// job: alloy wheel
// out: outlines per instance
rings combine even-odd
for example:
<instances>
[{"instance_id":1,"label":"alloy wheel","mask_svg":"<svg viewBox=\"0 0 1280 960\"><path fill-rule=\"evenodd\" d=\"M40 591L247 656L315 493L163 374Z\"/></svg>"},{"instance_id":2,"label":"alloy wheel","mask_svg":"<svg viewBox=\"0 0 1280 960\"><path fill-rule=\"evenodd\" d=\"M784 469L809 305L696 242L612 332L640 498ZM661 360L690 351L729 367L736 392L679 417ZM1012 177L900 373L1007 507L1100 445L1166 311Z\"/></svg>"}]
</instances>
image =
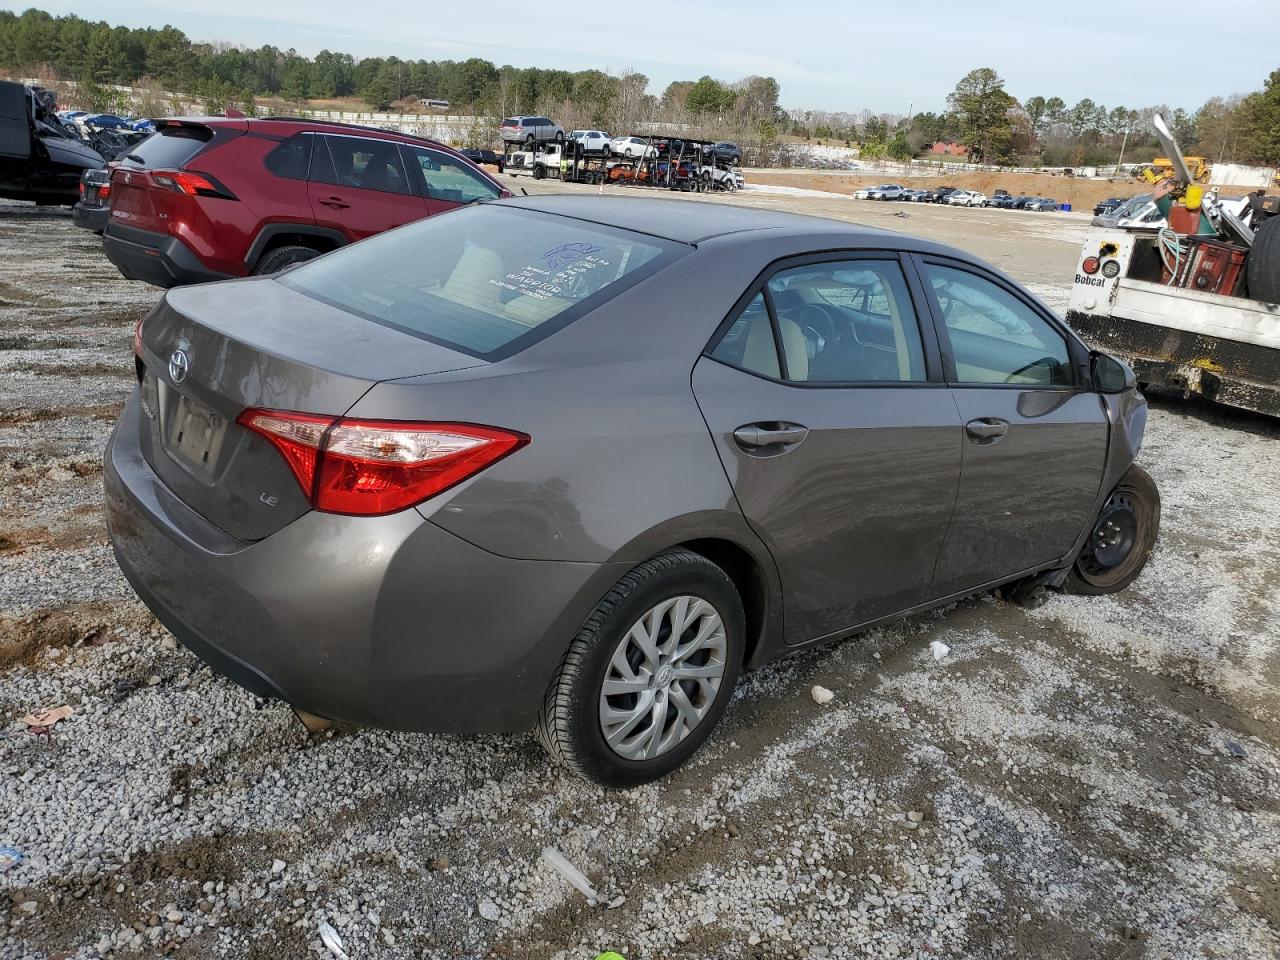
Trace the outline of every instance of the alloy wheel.
<instances>
[{"instance_id":1,"label":"alloy wheel","mask_svg":"<svg viewBox=\"0 0 1280 960\"><path fill-rule=\"evenodd\" d=\"M610 750L628 760L648 760L665 754L688 737L697 728L715 702L726 668L727 638L722 617L710 603L696 596L682 595L661 601L643 614L624 635L612 655L602 683L599 702L600 729Z\"/></svg>"}]
</instances>

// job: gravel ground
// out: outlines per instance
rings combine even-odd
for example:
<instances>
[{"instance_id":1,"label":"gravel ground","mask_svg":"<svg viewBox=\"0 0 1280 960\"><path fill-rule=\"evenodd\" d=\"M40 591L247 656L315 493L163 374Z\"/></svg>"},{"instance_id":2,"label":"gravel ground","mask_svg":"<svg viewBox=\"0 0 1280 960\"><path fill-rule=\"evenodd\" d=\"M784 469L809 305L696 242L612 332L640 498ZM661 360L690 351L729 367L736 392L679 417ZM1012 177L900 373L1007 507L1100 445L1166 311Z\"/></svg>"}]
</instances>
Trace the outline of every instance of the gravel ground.
<instances>
[{"instance_id":1,"label":"gravel ground","mask_svg":"<svg viewBox=\"0 0 1280 960\"><path fill-rule=\"evenodd\" d=\"M1032 612L983 596L748 675L711 745L668 781L626 793L606 792L549 769L531 737L462 739L340 728L309 737L283 705L260 702L202 667L151 618L116 571L101 523L99 458L115 413L131 386L130 332L157 292L120 279L65 213L0 203L0 788L0 845L22 849L26 859L0 882L0 960L59 957L327 958L318 925L332 924L352 960L419 957L592 958L607 947L636 958L941 957L1273 958L1280 955L1280 513L1280 430L1275 423L1182 404L1154 408L1142 457L1164 493L1164 531L1148 569L1130 590L1109 599L1058 597ZM1046 220L966 210L971 249L998 231L1000 264L1060 306L1069 274L1080 225L1065 217L1055 239ZM580 867L598 892L591 903L539 857L549 845ZM965 226L944 208L892 224L945 239ZM38 736L17 721L31 709L67 703L76 713ZM829 200L740 196L735 201L818 212ZM822 707L809 694L817 682L836 694ZM935 639L952 648L940 661L929 652ZM836 214L863 215L854 200Z\"/></svg>"}]
</instances>

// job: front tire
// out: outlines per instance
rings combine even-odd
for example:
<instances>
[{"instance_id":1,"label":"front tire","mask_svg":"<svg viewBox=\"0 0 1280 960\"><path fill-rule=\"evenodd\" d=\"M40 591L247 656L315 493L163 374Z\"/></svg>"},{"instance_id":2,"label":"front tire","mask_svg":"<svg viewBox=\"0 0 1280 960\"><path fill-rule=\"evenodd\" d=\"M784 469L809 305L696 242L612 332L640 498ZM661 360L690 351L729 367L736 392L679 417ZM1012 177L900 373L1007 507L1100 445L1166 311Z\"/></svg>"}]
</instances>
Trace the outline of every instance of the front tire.
<instances>
[{"instance_id":1,"label":"front tire","mask_svg":"<svg viewBox=\"0 0 1280 960\"><path fill-rule=\"evenodd\" d=\"M1086 541L1072 567L1065 585L1066 592L1085 595L1100 595L1118 592L1131 584L1145 567L1157 539L1161 514L1161 500L1155 482L1143 468L1135 464L1123 476L1103 506Z\"/></svg>"},{"instance_id":2,"label":"front tire","mask_svg":"<svg viewBox=\"0 0 1280 960\"><path fill-rule=\"evenodd\" d=\"M607 787L627 788L659 779L679 767L704 743L726 708L742 664L746 620L738 592L725 572L702 555L675 550L644 562L623 577L600 602L568 649L546 693L537 728L538 737L552 760L578 775Z\"/></svg>"}]
</instances>

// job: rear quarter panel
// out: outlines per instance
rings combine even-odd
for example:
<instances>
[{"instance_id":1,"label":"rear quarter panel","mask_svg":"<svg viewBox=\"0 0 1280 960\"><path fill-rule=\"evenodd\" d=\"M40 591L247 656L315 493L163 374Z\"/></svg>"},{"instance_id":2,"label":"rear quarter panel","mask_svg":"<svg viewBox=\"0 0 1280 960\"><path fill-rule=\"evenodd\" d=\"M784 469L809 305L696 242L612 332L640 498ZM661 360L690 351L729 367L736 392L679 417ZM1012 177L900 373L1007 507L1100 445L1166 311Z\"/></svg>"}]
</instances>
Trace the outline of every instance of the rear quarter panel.
<instances>
[{"instance_id":1,"label":"rear quarter panel","mask_svg":"<svg viewBox=\"0 0 1280 960\"><path fill-rule=\"evenodd\" d=\"M199 198L199 219L193 219L191 229L183 237L210 268L234 276L246 276L250 268L244 260L262 227L277 223L313 225L314 219L307 193L307 182L275 176L266 169L264 159L284 138L253 132L202 152L186 165L187 170L211 174L227 187L238 199Z\"/></svg>"},{"instance_id":2,"label":"rear quarter panel","mask_svg":"<svg viewBox=\"0 0 1280 960\"><path fill-rule=\"evenodd\" d=\"M461 487L420 507L433 522L488 550L511 558L595 562L643 560L662 548L692 537L722 535L754 541L741 515L692 391L691 371L709 337L756 271L741 263L712 266L701 253L689 255L516 356L471 373L445 374L377 385L350 410L350 416L476 422L525 432L533 442Z\"/></svg>"}]
</instances>

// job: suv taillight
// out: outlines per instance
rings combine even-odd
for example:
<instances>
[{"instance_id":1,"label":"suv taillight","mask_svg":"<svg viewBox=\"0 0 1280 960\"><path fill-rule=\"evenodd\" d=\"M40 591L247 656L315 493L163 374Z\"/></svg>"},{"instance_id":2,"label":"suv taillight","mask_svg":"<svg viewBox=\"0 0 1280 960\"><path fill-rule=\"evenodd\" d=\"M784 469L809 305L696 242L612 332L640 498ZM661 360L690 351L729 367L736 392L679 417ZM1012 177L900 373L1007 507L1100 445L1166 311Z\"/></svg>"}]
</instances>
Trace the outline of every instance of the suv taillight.
<instances>
[{"instance_id":1,"label":"suv taillight","mask_svg":"<svg viewBox=\"0 0 1280 960\"><path fill-rule=\"evenodd\" d=\"M172 170L155 170L150 172L151 181L160 187L191 196L213 197L233 200L237 198L224 187L205 175L192 172Z\"/></svg>"},{"instance_id":2,"label":"suv taillight","mask_svg":"<svg viewBox=\"0 0 1280 960\"><path fill-rule=\"evenodd\" d=\"M400 511L436 495L475 474L530 442L525 434L484 426L467 424L361 420L273 410L247 409L236 422L267 439L280 451L315 510L340 514L374 516Z\"/></svg>"}]
</instances>

